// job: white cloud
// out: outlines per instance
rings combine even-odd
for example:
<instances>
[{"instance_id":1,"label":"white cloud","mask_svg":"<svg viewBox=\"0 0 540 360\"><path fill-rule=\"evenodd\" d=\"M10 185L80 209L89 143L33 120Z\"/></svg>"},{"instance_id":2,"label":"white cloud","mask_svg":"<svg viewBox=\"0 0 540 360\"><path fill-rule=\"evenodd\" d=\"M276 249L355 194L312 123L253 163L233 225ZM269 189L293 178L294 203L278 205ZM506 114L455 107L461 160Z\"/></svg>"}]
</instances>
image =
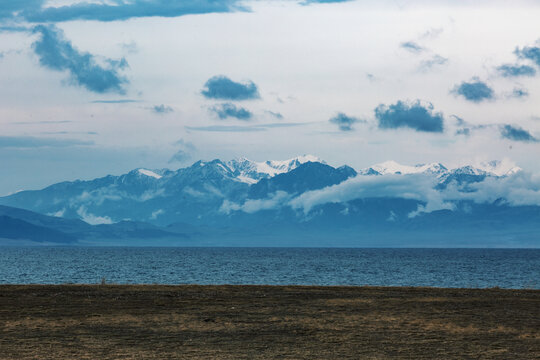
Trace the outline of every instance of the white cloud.
<instances>
[{"instance_id":1,"label":"white cloud","mask_svg":"<svg viewBox=\"0 0 540 360\"><path fill-rule=\"evenodd\" d=\"M436 189L439 180L434 176L423 174L372 176L356 176L336 185L317 190L308 191L294 198L286 192L278 192L265 199L247 200L243 205L227 201L222 204L220 211L228 214L233 211L242 211L248 213L252 213L262 210L276 209L283 206L289 206L294 209L302 211L306 217L318 206L331 203L346 203L353 200L367 198L399 198L415 200L423 203L414 211L407 215L412 218L422 213L428 213L440 210L456 210L456 201L472 201L480 204L501 201L511 206L535 205L540 207L540 174L535 175L523 172L519 172L505 177L488 177L483 181L466 185L459 186L455 183L451 183L445 189ZM389 219L395 218L391 214Z\"/></svg>"},{"instance_id":2,"label":"white cloud","mask_svg":"<svg viewBox=\"0 0 540 360\"><path fill-rule=\"evenodd\" d=\"M228 214L233 211L242 211L248 213L254 213L263 210L269 210L277 208L287 203L287 201L292 197L286 192L282 191L278 191L272 194L269 198L261 199L248 199L245 203L241 205L227 200L225 200L220 208L220 212Z\"/></svg>"},{"instance_id":3,"label":"white cloud","mask_svg":"<svg viewBox=\"0 0 540 360\"><path fill-rule=\"evenodd\" d=\"M91 225L110 224L114 223L113 222L111 218L106 216L100 217L102 216L97 216L87 212L87 209L82 206L77 210L77 214L81 217L81 219Z\"/></svg>"}]
</instances>

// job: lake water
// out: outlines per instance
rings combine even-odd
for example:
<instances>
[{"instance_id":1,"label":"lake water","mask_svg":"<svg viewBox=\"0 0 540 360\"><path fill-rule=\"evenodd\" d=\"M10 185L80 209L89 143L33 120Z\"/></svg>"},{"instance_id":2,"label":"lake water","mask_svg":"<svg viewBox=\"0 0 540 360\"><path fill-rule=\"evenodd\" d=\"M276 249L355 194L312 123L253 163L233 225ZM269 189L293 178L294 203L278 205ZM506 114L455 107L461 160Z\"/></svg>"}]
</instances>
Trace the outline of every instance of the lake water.
<instances>
[{"instance_id":1,"label":"lake water","mask_svg":"<svg viewBox=\"0 0 540 360\"><path fill-rule=\"evenodd\" d=\"M123 284L145 283L152 284L249 284L357 285L410 286L460 287L540 288L540 250L510 249L332 249L310 248L97 248L70 248L54 247L30 248L0 247L0 284L26 284L99 283L103 277L107 282Z\"/></svg>"}]
</instances>

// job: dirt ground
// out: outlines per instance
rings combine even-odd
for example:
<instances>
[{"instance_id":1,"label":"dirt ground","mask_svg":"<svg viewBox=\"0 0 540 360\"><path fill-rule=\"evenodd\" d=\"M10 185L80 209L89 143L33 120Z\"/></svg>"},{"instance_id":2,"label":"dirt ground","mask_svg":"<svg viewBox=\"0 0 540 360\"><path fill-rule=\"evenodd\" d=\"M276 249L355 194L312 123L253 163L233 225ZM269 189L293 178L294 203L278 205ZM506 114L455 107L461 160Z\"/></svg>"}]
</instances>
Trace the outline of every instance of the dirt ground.
<instances>
[{"instance_id":1,"label":"dirt ground","mask_svg":"<svg viewBox=\"0 0 540 360\"><path fill-rule=\"evenodd\" d=\"M254 286L62 285L56 286L38 285L22 286L0 285L0 359L540 359L540 290L531 290L344 287Z\"/></svg>"}]
</instances>

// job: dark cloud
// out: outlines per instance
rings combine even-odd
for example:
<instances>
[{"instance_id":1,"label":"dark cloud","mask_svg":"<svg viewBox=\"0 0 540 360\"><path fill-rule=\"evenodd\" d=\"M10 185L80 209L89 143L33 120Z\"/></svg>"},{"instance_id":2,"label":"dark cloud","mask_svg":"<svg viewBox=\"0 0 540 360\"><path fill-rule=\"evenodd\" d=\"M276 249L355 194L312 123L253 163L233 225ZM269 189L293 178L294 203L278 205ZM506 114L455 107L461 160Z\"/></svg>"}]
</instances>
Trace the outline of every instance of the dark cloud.
<instances>
[{"instance_id":1,"label":"dark cloud","mask_svg":"<svg viewBox=\"0 0 540 360\"><path fill-rule=\"evenodd\" d=\"M526 76L531 77L536 75L536 69L530 66L526 65L521 65L505 64L497 67L497 71L504 77L515 77Z\"/></svg>"},{"instance_id":2,"label":"dark cloud","mask_svg":"<svg viewBox=\"0 0 540 360\"><path fill-rule=\"evenodd\" d=\"M407 41L400 44L400 47L408 51L415 53L419 53L425 50L424 48L415 42L411 41Z\"/></svg>"},{"instance_id":3,"label":"dark cloud","mask_svg":"<svg viewBox=\"0 0 540 360\"><path fill-rule=\"evenodd\" d=\"M379 129L393 129L405 127L424 132L443 132L443 127L444 120L441 112L433 113L433 104L429 103L424 105L418 100L412 103L408 103L401 101L388 106L383 104L379 105L375 110L375 116L378 122Z\"/></svg>"},{"instance_id":4,"label":"dark cloud","mask_svg":"<svg viewBox=\"0 0 540 360\"><path fill-rule=\"evenodd\" d=\"M92 145L95 143L91 141L85 141L73 139L42 138L23 136L0 136L0 148L33 148L56 147L66 147L88 145Z\"/></svg>"},{"instance_id":5,"label":"dark cloud","mask_svg":"<svg viewBox=\"0 0 540 360\"><path fill-rule=\"evenodd\" d=\"M242 107L238 107L231 103L224 103L222 104L216 105L210 108L210 111L215 112L220 119L225 119L231 117L241 120L250 120L254 115L248 110Z\"/></svg>"},{"instance_id":6,"label":"dark cloud","mask_svg":"<svg viewBox=\"0 0 540 360\"><path fill-rule=\"evenodd\" d=\"M338 125L339 129L342 131L349 131L353 130L353 127L352 127L354 123L360 122L360 120L354 117L348 116L345 114L340 112L328 121L332 123Z\"/></svg>"},{"instance_id":7,"label":"dark cloud","mask_svg":"<svg viewBox=\"0 0 540 360\"><path fill-rule=\"evenodd\" d=\"M193 14L222 13L237 11L247 11L248 9L239 5L240 0L199 0L195 1L177 0L140 0L124 1L116 0L106 4L83 2L62 6L49 6L45 7L46 1L42 0L3 0L0 4L0 18L20 19L35 23L50 23L77 20L115 21L143 17L176 17Z\"/></svg>"},{"instance_id":8,"label":"dark cloud","mask_svg":"<svg viewBox=\"0 0 540 360\"><path fill-rule=\"evenodd\" d=\"M234 100L244 100L257 99L260 97L257 86L252 81L248 81L245 83L241 83L233 81L225 76L219 75L211 78L205 83L204 88L200 93L207 98L211 99Z\"/></svg>"},{"instance_id":9,"label":"dark cloud","mask_svg":"<svg viewBox=\"0 0 540 360\"><path fill-rule=\"evenodd\" d=\"M533 46L531 47L524 47L521 49L517 48L514 52L519 58L523 59L527 59L533 61L536 65L540 66L540 47L537 47Z\"/></svg>"},{"instance_id":10,"label":"dark cloud","mask_svg":"<svg viewBox=\"0 0 540 360\"><path fill-rule=\"evenodd\" d=\"M502 137L511 140L515 141L528 142L538 142L538 139L533 136L530 132L520 127L506 124L500 127L500 133Z\"/></svg>"},{"instance_id":11,"label":"dark cloud","mask_svg":"<svg viewBox=\"0 0 540 360\"><path fill-rule=\"evenodd\" d=\"M37 25L33 30L34 33L38 33L40 37L37 41L33 43L33 49L38 56L40 64L49 69L60 71L68 71L70 75L70 79L71 83L81 86L92 92L100 93L113 92L123 94L124 90L123 86L128 81L118 73L128 65L125 59L118 60L104 59L108 66L102 66L98 64L94 55L88 53L80 52L72 46L71 42L65 39L61 30L53 26Z\"/></svg>"},{"instance_id":12,"label":"dark cloud","mask_svg":"<svg viewBox=\"0 0 540 360\"><path fill-rule=\"evenodd\" d=\"M470 82L463 82L455 87L452 91L454 94L463 96L466 100L477 103L481 102L485 100L490 100L495 98L494 91L486 83L482 81L477 78L473 78Z\"/></svg>"},{"instance_id":13,"label":"dark cloud","mask_svg":"<svg viewBox=\"0 0 540 360\"><path fill-rule=\"evenodd\" d=\"M162 104L160 105L156 105L152 107L152 111L155 113L160 114L164 114L169 113L174 111L172 108L172 107Z\"/></svg>"},{"instance_id":14,"label":"dark cloud","mask_svg":"<svg viewBox=\"0 0 540 360\"><path fill-rule=\"evenodd\" d=\"M45 4L45 0L2 0L0 3L0 19L12 18L16 16L24 10L40 8Z\"/></svg>"},{"instance_id":15,"label":"dark cloud","mask_svg":"<svg viewBox=\"0 0 540 360\"><path fill-rule=\"evenodd\" d=\"M425 71L426 71L436 66L443 65L447 63L448 59L441 56L437 54L434 55L434 56L427 60L422 61L420 64L420 70Z\"/></svg>"}]
</instances>

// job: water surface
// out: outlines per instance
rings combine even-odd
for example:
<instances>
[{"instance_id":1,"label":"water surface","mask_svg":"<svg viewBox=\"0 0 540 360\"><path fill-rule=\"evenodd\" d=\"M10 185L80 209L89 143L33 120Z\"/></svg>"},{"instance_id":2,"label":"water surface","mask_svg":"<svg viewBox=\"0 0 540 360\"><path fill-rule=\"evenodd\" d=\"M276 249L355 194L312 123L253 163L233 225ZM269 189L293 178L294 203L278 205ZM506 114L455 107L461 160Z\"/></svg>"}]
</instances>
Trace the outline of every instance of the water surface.
<instances>
[{"instance_id":1,"label":"water surface","mask_svg":"<svg viewBox=\"0 0 540 360\"><path fill-rule=\"evenodd\" d=\"M284 248L137 248L130 247L98 248L38 247L34 248L0 247L0 284L26 284L99 283L103 277L107 282L123 284L145 283L152 284L198 284L347 285L463 287L540 288L540 250L512 249L358 249Z\"/></svg>"}]
</instances>

